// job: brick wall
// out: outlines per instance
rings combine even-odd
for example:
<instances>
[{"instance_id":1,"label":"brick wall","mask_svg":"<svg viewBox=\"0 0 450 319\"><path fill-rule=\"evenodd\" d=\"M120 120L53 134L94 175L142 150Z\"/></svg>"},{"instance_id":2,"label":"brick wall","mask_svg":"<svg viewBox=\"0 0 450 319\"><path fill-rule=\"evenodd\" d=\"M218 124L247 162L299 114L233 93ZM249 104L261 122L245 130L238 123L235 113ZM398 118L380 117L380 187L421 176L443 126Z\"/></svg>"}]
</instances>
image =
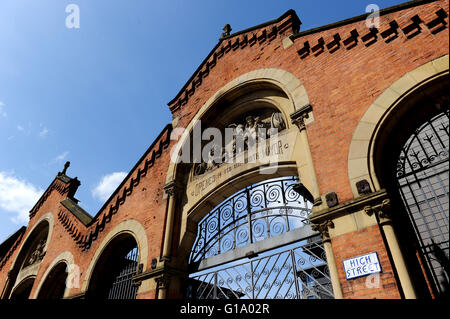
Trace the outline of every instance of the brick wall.
<instances>
[{"instance_id":1,"label":"brick wall","mask_svg":"<svg viewBox=\"0 0 450 319\"><path fill-rule=\"evenodd\" d=\"M361 40L352 49L343 46L332 52L325 48L321 54L310 53L301 57L299 53L307 41L313 48L322 37L327 45L337 33L344 40L355 28L361 36L369 33L363 20L304 35L296 38L294 44L283 50L282 40L289 34L289 16L285 20L277 22L280 32L274 35L269 25L239 36L239 43L233 38L218 47L213 61L200 69L203 73L193 78L194 82L188 85L180 98L187 97L183 104L172 108L174 117L179 117L178 127L186 127L197 111L217 90L236 77L256 69L265 68L281 68L294 74L304 84L314 111L314 122L306 127L321 194L336 191L341 203L353 199L348 179L347 160L349 145L355 128L359 120L370 105L383 91L404 74L425 63L448 53L448 28L434 35L424 25L416 36L409 38L399 29L398 37L389 42L381 38L368 46ZM64 197L56 191L52 192L30 221L24 239L39 217L51 211L55 220L52 238L36 279L32 294L53 259L64 251L70 251L82 271L81 280L85 279L87 269L95 252L109 231L124 220L135 219L145 227L149 245L147 265L151 265L151 259L161 257L167 201L163 190L170 159L169 149L174 143L167 145L167 130L151 147L112 198L97 215L93 223L87 227L72 217L74 225L84 236L95 230L97 223L115 207L110 222L106 223L88 249L83 249L70 235L58 218L58 212L67 210L59 203ZM333 238L332 242L346 298L400 298L394 276L377 225L356 233L352 233ZM377 250L382 264L381 289L364 289L365 277L347 282L340 266L344 258ZM411 18L417 13L424 22L434 20L436 11L442 8L448 13L449 9L448 0L441 0L395 12L381 17L380 32L389 28L389 22L395 20L402 29L411 23ZM0 290L4 287L8 272L19 251L17 248L0 271ZM138 297L153 298L155 291L150 291ZM72 288L71 294L76 295L81 290Z\"/></svg>"},{"instance_id":2,"label":"brick wall","mask_svg":"<svg viewBox=\"0 0 450 319\"><path fill-rule=\"evenodd\" d=\"M56 257L65 251L70 251L74 258L74 263L81 268L81 284L85 278L86 272L96 251L104 239L113 228L122 222L129 219L135 219L145 227L149 245L147 265L151 265L151 259L160 256L164 232L166 205L163 188L168 167L170 154L167 150L167 146L162 146L161 143L166 144L168 135L167 131L157 142L147 155L143 157L137 167L96 216L91 225L86 226L68 211L60 202L65 199L67 194L62 195L57 190L52 190L49 195L31 219L23 238L27 237L32 229L42 216L50 212L53 214L54 224L53 232L44 258L40 266L31 294L33 296L47 269ZM63 224L71 225L80 231L82 235L87 237L89 233L94 231L98 222L102 220L103 216L109 213L110 207L117 204L117 208L110 221L106 223L103 230L98 233L97 238L93 241L88 249L81 246L70 234L58 217L58 213L62 212L70 219ZM2 290L5 285L8 273L20 249L16 249L7 262L0 271L0 286ZM138 172L143 172L136 187L130 187L131 177L136 182ZM77 295L82 291L78 288L71 288L71 295ZM144 293L147 297L152 295L152 291ZM126 187L129 192L124 192ZM121 200L117 200L118 196Z\"/></svg>"},{"instance_id":3,"label":"brick wall","mask_svg":"<svg viewBox=\"0 0 450 319\"><path fill-rule=\"evenodd\" d=\"M359 231L352 232L332 238L332 246L335 257L339 278L341 285L344 299L397 299L401 297L397 283L378 225L374 225ZM350 258L367 254L368 253L377 252L382 271L379 275L379 282L376 278L378 274L368 277L363 277L347 280L344 272L343 261Z\"/></svg>"}]
</instances>

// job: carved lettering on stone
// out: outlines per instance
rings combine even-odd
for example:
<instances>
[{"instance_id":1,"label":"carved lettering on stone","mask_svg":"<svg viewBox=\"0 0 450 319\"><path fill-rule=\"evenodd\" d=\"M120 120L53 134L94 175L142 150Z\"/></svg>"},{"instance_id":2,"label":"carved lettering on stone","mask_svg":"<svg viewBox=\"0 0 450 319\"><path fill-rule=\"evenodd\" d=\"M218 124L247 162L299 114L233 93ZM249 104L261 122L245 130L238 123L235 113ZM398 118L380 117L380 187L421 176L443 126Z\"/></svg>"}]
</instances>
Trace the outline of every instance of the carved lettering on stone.
<instances>
[{"instance_id":1,"label":"carved lettering on stone","mask_svg":"<svg viewBox=\"0 0 450 319\"><path fill-rule=\"evenodd\" d=\"M217 168L223 163L230 162L231 159L241 154L245 151L252 147L261 140L265 140L273 136L287 128L282 113L278 112L273 112L271 115L264 119L256 115L250 115L245 117L245 120L240 123L231 123L226 127L233 130L233 137L232 144L223 146L217 145L213 146L209 152L207 161L195 165L194 170L194 176L202 175Z\"/></svg>"}]
</instances>

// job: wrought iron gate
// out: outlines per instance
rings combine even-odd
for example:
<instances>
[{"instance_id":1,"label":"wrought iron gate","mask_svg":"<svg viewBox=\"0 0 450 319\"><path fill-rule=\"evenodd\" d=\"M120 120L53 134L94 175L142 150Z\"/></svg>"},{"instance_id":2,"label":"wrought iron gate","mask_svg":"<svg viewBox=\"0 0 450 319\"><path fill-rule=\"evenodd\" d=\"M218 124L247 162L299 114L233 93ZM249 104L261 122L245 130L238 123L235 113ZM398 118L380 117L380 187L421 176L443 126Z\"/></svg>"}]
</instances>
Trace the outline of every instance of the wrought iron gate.
<instances>
[{"instance_id":1,"label":"wrought iron gate","mask_svg":"<svg viewBox=\"0 0 450 319\"><path fill-rule=\"evenodd\" d=\"M448 263L449 249L449 109L447 108L444 112L427 121L414 132L401 151L397 167L397 174L398 188L419 241L421 251L430 272L434 286L440 295L448 289L449 283Z\"/></svg>"},{"instance_id":2,"label":"wrought iron gate","mask_svg":"<svg viewBox=\"0 0 450 319\"><path fill-rule=\"evenodd\" d=\"M323 246L319 235L297 243L294 247L271 253L264 256L247 261L233 262L226 267L201 273L191 278L190 287L187 298L196 299L333 299L333 293Z\"/></svg>"},{"instance_id":3,"label":"wrought iron gate","mask_svg":"<svg viewBox=\"0 0 450 319\"><path fill-rule=\"evenodd\" d=\"M138 248L134 247L119 263L119 269L110 289L108 295L108 299L135 299L137 292L137 287L133 285L132 277L137 274L136 273L138 262Z\"/></svg>"},{"instance_id":4,"label":"wrought iron gate","mask_svg":"<svg viewBox=\"0 0 450 319\"><path fill-rule=\"evenodd\" d=\"M333 298L329 272L321 239L311 230L308 217L311 213L312 203L307 202L294 188L299 182L297 177L285 177L254 184L238 192L221 203L201 220L198 226L198 233L190 258L190 263L196 271L201 264L207 265L198 272L191 274L187 297L194 299L290 299ZM296 232L295 239L280 244L280 235ZM263 247L254 250L250 260L242 254L250 244L252 248Z\"/></svg>"}]
</instances>

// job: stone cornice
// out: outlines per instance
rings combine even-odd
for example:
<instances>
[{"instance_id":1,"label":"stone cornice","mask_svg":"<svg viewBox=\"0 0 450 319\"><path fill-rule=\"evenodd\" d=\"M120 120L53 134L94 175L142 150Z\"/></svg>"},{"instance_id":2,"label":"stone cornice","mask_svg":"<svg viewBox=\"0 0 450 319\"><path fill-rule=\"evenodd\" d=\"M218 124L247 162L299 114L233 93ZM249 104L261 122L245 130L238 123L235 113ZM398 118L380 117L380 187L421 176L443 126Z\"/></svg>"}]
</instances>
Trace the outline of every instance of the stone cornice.
<instances>
[{"instance_id":1,"label":"stone cornice","mask_svg":"<svg viewBox=\"0 0 450 319\"><path fill-rule=\"evenodd\" d=\"M271 42L279 36L286 36L291 35L297 32L301 24L299 19L294 10L289 10L279 18L251 28L220 38L217 44L193 74L173 100L167 103L172 113L178 110L187 103L189 99L202 84L202 80L208 76L210 72L222 58L230 52L251 47L255 45L261 45L267 42Z\"/></svg>"},{"instance_id":2,"label":"stone cornice","mask_svg":"<svg viewBox=\"0 0 450 319\"><path fill-rule=\"evenodd\" d=\"M310 105L306 105L292 114L290 115L291 121L292 123L298 127L300 131L306 129L306 125L305 121L309 118L309 114L312 112L312 106Z\"/></svg>"},{"instance_id":3,"label":"stone cornice","mask_svg":"<svg viewBox=\"0 0 450 319\"><path fill-rule=\"evenodd\" d=\"M168 264L164 263L160 267L138 274L133 277L133 280L138 286L142 281L153 278L158 281L160 279L164 278L164 280L169 278L172 276L176 277L179 276L183 277L188 275L189 274L185 271L180 270L167 265Z\"/></svg>"},{"instance_id":4,"label":"stone cornice","mask_svg":"<svg viewBox=\"0 0 450 319\"><path fill-rule=\"evenodd\" d=\"M359 211L364 210L364 208L370 206L377 205L387 198L387 194L385 190L383 190L363 196L357 198L353 200L336 206L332 208L323 209L318 211L314 211L309 218L312 223L316 224L320 224L328 220L332 220L339 217Z\"/></svg>"},{"instance_id":5,"label":"stone cornice","mask_svg":"<svg viewBox=\"0 0 450 319\"><path fill-rule=\"evenodd\" d=\"M402 38L407 41L413 38L422 32L422 28L427 28L433 35L449 27L446 20L448 13L442 8L434 12L434 16L430 18L424 13L422 17L417 14L411 17L408 24L401 25L395 20L388 20L388 16L380 21L384 24L379 26L379 29L375 28L369 29L365 24L363 28L355 28L348 33L344 34L337 31L329 40L323 37L319 37L316 42L312 43L308 40L304 41L302 46L297 52L301 60L316 57L327 52L330 54L343 49L350 50L362 43L367 47L381 40L387 43L392 41L399 40L401 33L404 37ZM292 35L290 39L294 42L299 40L303 37L316 33L320 36L320 32L324 32L348 24L355 23L360 23L366 19L367 14L323 27ZM395 10L384 10L384 14L392 13L396 11L409 9L410 5L400 6ZM435 0L411 1L419 5L437 1Z\"/></svg>"},{"instance_id":6,"label":"stone cornice","mask_svg":"<svg viewBox=\"0 0 450 319\"><path fill-rule=\"evenodd\" d=\"M86 292L84 292L74 295L62 298L65 299L85 299L86 295Z\"/></svg>"},{"instance_id":7,"label":"stone cornice","mask_svg":"<svg viewBox=\"0 0 450 319\"><path fill-rule=\"evenodd\" d=\"M358 16L353 17L322 26L315 28L306 30L293 35L290 37L294 40L300 37L311 34L326 31L335 28L354 23L366 20L372 12L368 12L370 13L365 13ZM387 8L381 9L379 13L380 17L394 12L403 10L408 9L412 7L418 6L438 1L440 0L411 0L401 4L392 6Z\"/></svg>"}]
</instances>

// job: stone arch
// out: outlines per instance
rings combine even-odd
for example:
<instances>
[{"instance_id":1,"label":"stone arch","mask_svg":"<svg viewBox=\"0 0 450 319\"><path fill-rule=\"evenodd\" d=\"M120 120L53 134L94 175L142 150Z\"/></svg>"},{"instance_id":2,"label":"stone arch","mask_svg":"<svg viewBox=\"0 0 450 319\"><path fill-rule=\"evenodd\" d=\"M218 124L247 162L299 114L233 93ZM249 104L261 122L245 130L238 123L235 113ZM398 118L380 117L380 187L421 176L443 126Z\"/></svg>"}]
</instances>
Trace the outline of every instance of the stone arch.
<instances>
[{"instance_id":1,"label":"stone arch","mask_svg":"<svg viewBox=\"0 0 450 319\"><path fill-rule=\"evenodd\" d=\"M23 241L10 269L11 277L7 281L4 297L9 297L13 291L23 279L31 276L35 278L40 268L41 262L25 267L24 264L30 255L32 249L37 245L36 241L43 238L45 235L46 243L41 251L46 252L52 237L54 222L53 213L47 213L38 220L36 222ZM46 234L42 235L44 231Z\"/></svg>"},{"instance_id":2,"label":"stone arch","mask_svg":"<svg viewBox=\"0 0 450 319\"><path fill-rule=\"evenodd\" d=\"M183 254L183 258L177 255L176 262L183 263L190 251L191 247L195 240L196 226L200 219L211 209L232 194L252 184L273 178L288 176L299 176L310 191L314 191L314 176L311 175L312 165L307 159L309 152L309 146L306 140L300 136L298 127L291 122L291 115L301 110L309 110L309 99L305 87L297 77L291 73L281 69L267 68L249 72L234 79L215 92L197 112L185 129L184 128L176 146L172 151L172 157L166 177L166 186L175 185L190 185L186 180L186 176L190 176L187 166L177 164L183 145L189 142L195 123L199 120L209 122L212 115L217 118L217 109L223 118L231 120L230 114L237 110L241 110L256 101L270 105L284 116L286 128L284 139L289 142L289 155L279 159L274 173L261 174L261 167L244 167L242 171L232 173L233 177L227 177L216 189L201 195L202 199L198 201L187 196L179 200L186 201L180 205L184 208L180 215L181 220L177 221L180 226L178 254ZM312 113L309 113L309 118L305 121L306 125L314 121ZM272 92L279 92L280 100L273 99ZM166 227L166 237L171 237L172 229ZM165 247L170 246L171 239L166 239ZM172 134L176 139L177 128L175 128ZM180 264L181 268L186 267ZM168 225L172 224L171 220Z\"/></svg>"},{"instance_id":3,"label":"stone arch","mask_svg":"<svg viewBox=\"0 0 450 319\"><path fill-rule=\"evenodd\" d=\"M28 233L21 246L20 245L19 253L11 267L12 270L16 265L20 258L19 258L23 249L28 242L30 237L36 233L37 228L42 226L42 223L46 221L48 224L48 232L47 239L44 250L46 251L51 240L53 231L54 223L53 213L48 213L44 215L43 215L35 224L31 230Z\"/></svg>"},{"instance_id":4,"label":"stone arch","mask_svg":"<svg viewBox=\"0 0 450 319\"><path fill-rule=\"evenodd\" d=\"M350 145L348 157L348 174L352 191L355 197L359 196L358 192L356 188L356 183L361 180L366 179L370 184L372 191L377 191L381 189L379 178L376 173L374 161L375 155L375 145L381 129L387 122L395 118L395 112L405 99L413 93L420 94L420 89L425 87L433 81L449 74L449 55L446 55L426 63L407 73L396 81L377 98L367 110L359 122L354 132Z\"/></svg>"},{"instance_id":5,"label":"stone arch","mask_svg":"<svg viewBox=\"0 0 450 319\"><path fill-rule=\"evenodd\" d=\"M39 283L36 289L34 294L34 298L38 298L41 292L41 290L44 284L47 280L49 276L49 275L59 264L64 263L67 267L74 264L74 258L71 252L67 251L65 251L56 257L48 267L44 274L43 273L42 279ZM64 294L64 298L70 295L70 287L66 287Z\"/></svg>"},{"instance_id":6,"label":"stone arch","mask_svg":"<svg viewBox=\"0 0 450 319\"><path fill-rule=\"evenodd\" d=\"M147 237L145 229L141 223L134 219L130 219L120 223L110 231L99 245L92 258L88 268L85 273L86 274L82 283L81 290L82 293L86 293L88 289L96 266L103 253L116 238L122 235L130 235L133 237L137 244L139 252L139 264L143 264L143 269L147 269L148 257L148 250L149 250Z\"/></svg>"},{"instance_id":7,"label":"stone arch","mask_svg":"<svg viewBox=\"0 0 450 319\"><path fill-rule=\"evenodd\" d=\"M28 299L28 297L31 292L36 277L35 275L31 275L21 279L21 281L20 282L16 284L11 293L10 298L11 299Z\"/></svg>"},{"instance_id":8,"label":"stone arch","mask_svg":"<svg viewBox=\"0 0 450 319\"><path fill-rule=\"evenodd\" d=\"M185 129L179 140L177 145L181 146L185 143L193 129L194 123L202 118L217 102L230 95L231 96L249 87L255 87L265 85L271 85L281 90L288 98L290 102L288 107L280 107L280 111L284 114L285 119L289 119L289 116L295 112L309 105L309 99L305 88L301 81L296 76L289 72L282 69L272 68L264 68L249 72L238 77L228 83L214 93L200 109ZM176 180L177 170L177 161L174 157L169 166L166 178L166 184ZM290 121L286 121L288 126L291 126ZM177 158L178 154L171 154ZM176 129L172 134L176 134Z\"/></svg>"}]
</instances>

